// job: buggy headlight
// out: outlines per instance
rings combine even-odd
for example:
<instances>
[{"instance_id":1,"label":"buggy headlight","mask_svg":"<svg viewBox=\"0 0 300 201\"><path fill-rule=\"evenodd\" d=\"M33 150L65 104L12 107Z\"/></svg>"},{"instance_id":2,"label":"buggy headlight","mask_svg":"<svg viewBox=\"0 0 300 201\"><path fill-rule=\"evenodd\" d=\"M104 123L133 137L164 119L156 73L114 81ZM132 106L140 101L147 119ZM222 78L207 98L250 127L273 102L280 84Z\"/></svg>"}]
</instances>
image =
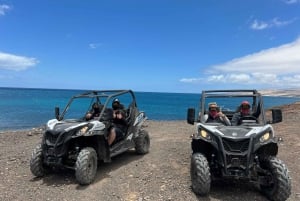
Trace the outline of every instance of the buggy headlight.
<instances>
[{"instance_id":1,"label":"buggy headlight","mask_svg":"<svg viewBox=\"0 0 300 201\"><path fill-rule=\"evenodd\" d=\"M206 131L204 130L200 130L200 136L206 139L210 140L211 138L210 134Z\"/></svg>"},{"instance_id":2,"label":"buggy headlight","mask_svg":"<svg viewBox=\"0 0 300 201\"><path fill-rule=\"evenodd\" d=\"M78 136L83 135L85 135L89 129L88 126L84 126L84 127L80 129L77 133Z\"/></svg>"},{"instance_id":3,"label":"buggy headlight","mask_svg":"<svg viewBox=\"0 0 300 201\"><path fill-rule=\"evenodd\" d=\"M271 135L270 132L265 133L263 136L260 137L260 142L262 143L270 139Z\"/></svg>"}]
</instances>

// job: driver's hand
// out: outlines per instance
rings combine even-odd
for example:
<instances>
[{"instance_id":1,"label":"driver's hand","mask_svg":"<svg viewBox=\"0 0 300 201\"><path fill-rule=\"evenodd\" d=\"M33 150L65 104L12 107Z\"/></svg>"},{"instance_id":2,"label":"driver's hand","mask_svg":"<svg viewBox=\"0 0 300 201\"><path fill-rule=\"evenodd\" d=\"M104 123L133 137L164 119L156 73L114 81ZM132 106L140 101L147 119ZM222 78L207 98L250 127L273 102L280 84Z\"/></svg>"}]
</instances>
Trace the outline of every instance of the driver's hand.
<instances>
[{"instance_id":1,"label":"driver's hand","mask_svg":"<svg viewBox=\"0 0 300 201\"><path fill-rule=\"evenodd\" d=\"M86 120L90 120L92 118L92 114L91 113L87 113L85 117L86 117Z\"/></svg>"},{"instance_id":2,"label":"driver's hand","mask_svg":"<svg viewBox=\"0 0 300 201\"><path fill-rule=\"evenodd\" d=\"M121 113L117 113L116 115L118 119L122 119L123 117Z\"/></svg>"}]
</instances>

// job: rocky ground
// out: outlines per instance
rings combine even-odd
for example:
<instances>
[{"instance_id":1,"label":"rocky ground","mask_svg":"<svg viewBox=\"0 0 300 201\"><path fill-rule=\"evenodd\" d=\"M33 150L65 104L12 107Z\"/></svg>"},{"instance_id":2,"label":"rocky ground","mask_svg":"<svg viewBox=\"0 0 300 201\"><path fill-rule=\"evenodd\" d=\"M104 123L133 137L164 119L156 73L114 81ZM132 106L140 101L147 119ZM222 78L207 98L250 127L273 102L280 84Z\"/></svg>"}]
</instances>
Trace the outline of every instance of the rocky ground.
<instances>
[{"instance_id":1,"label":"rocky ground","mask_svg":"<svg viewBox=\"0 0 300 201\"><path fill-rule=\"evenodd\" d=\"M238 182L220 181L213 183L210 195L206 197L199 197L194 194L191 189L191 180L189 175L191 150L190 145L191 140L190 135L195 132L195 127L186 123L185 121L166 121L162 122L154 121L148 121L147 128L151 137L151 145L149 154L142 156L138 155L132 150L114 158L112 162L107 164L100 163L95 181L91 185L85 186L81 186L76 183L74 172L69 170L65 170L48 175L43 178L35 178L31 173L29 169L29 163L32 150L41 140L41 131L37 129L33 129L28 131L8 132L0 132L0 200L69 200L107 200L111 201L118 200L132 200L136 201L151 200L180 200L235 201L243 200L250 201L256 200L260 201L267 200L252 185L244 182ZM291 104L282 107L284 116L284 122L274 125L275 130L279 136L283 137L283 141L280 145L279 149L279 158L285 162L289 169L292 180L292 194L289 199L291 201L300 200L300 136L299 132L300 128L300 104Z\"/></svg>"}]
</instances>

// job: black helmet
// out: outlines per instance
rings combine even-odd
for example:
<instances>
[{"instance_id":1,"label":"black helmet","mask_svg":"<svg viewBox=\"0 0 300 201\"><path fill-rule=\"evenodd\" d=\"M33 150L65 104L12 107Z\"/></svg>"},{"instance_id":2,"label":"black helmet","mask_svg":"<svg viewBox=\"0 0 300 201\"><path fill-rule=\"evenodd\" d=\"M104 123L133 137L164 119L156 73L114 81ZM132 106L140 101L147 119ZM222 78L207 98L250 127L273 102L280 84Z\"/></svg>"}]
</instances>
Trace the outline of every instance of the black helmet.
<instances>
[{"instance_id":1,"label":"black helmet","mask_svg":"<svg viewBox=\"0 0 300 201\"><path fill-rule=\"evenodd\" d=\"M96 101L92 106L93 111L95 114L99 114L100 112L100 106Z\"/></svg>"},{"instance_id":2,"label":"black helmet","mask_svg":"<svg viewBox=\"0 0 300 201\"><path fill-rule=\"evenodd\" d=\"M99 108L99 104L96 102L94 103L93 103L92 107L93 109L98 108Z\"/></svg>"},{"instance_id":3,"label":"black helmet","mask_svg":"<svg viewBox=\"0 0 300 201\"><path fill-rule=\"evenodd\" d=\"M113 101L113 103L117 103L115 102L120 103L120 100L117 98L116 97Z\"/></svg>"},{"instance_id":4,"label":"black helmet","mask_svg":"<svg viewBox=\"0 0 300 201\"><path fill-rule=\"evenodd\" d=\"M112 108L115 110L120 109L120 100L117 98L115 98L112 103Z\"/></svg>"}]
</instances>

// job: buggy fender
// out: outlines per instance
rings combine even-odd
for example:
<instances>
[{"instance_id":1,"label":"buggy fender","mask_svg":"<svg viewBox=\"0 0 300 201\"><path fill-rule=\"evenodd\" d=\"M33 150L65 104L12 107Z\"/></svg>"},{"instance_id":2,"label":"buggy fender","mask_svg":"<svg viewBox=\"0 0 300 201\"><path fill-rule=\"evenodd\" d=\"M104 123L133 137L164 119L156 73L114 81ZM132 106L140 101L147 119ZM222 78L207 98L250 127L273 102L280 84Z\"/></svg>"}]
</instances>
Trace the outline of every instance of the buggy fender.
<instances>
[{"instance_id":1,"label":"buggy fender","mask_svg":"<svg viewBox=\"0 0 300 201\"><path fill-rule=\"evenodd\" d=\"M90 146L94 148L97 152L98 158L100 160L104 160L104 162L110 162L111 160L110 155L110 151L108 143L104 135L95 135L91 136L79 136L75 138L73 138L69 143L68 141L68 145L71 144L75 144L80 147L86 147Z\"/></svg>"},{"instance_id":2,"label":"buggy fender","mask_svg":"<svg viewBox=\"0 0 300 201\"><path fill-rule=\"evenodd\" d=\"M192 145L191 143L193 153L201 153L208 157L212 154L211 153L215 152L216 149L217 151L218 145L214 142L209 142L198 138L194 138L192 141Z\"/></svg>"},{"instance_id":3,"label":"buggy fender","mask_svg":"<svg viewBox=\"0 0 300 201\"><path fill-rule=\"evenodd\" d=\"M278 152L278 146L277 141L276 141L273 139L267 143L261 144L263 143L259 143L255 144L254 149L253 151L259 155L267 155L267 156L269 155L276 156Z\"/></svg>"},{"instance_id":4,"label":"buggy fender","mask_svg":"<svg viewBox=\"0 0 300 201\"><path fill-rule=\"evenodd\" d=\"M143 122L147 120L147 118L145 114L146 113L142 111L142 112L139 113L135 119L133 126L140 127L143 123Z\"/></svg>"}]
</instances>

